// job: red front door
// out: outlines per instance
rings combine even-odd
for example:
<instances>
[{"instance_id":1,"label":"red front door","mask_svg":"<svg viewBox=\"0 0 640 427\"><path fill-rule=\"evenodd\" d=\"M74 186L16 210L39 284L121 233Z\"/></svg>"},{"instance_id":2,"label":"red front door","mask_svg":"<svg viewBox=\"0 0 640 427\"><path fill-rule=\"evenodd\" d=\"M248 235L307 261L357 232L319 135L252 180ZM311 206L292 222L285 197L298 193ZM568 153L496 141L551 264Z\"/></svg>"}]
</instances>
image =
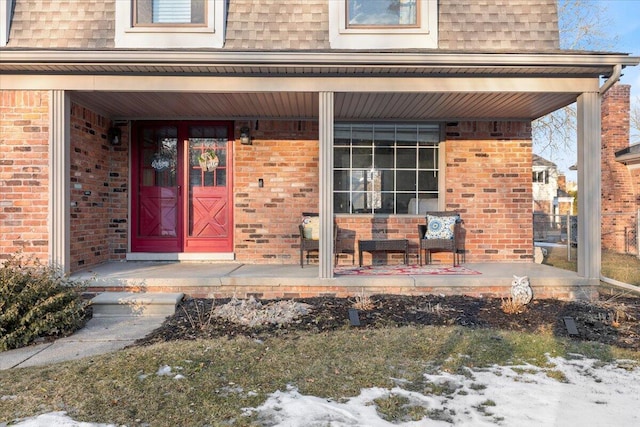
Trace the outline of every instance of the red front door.
<instances>
[{"instance_id":1,"label":"red front door","mask_svg":"<svg viewBox=\"0 0 640 427\"><path fill-rule=\"evenodd\" d=\"M230 122L186 122L138 122L134 124L132 135L132 251L173 253L180 252L231 252L233 248L232 223L231 183L232 171L230 162L232 145L229 140L234 130Z\"/></svg>"}]
</instances>

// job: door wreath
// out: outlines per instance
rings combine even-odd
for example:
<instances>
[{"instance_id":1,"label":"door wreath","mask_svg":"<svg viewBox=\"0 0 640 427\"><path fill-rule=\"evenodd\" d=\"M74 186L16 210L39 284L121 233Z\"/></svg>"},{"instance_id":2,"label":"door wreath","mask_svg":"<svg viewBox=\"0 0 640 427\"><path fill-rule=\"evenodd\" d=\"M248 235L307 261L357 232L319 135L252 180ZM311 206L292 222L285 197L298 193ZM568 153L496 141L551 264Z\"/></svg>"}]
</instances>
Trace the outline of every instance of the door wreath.
<instances>
[{"instance_id":1,"label":"door wreath","mask_svg":"<svg viewBox=\"0 0 640 427\"><path fill-rule=\"evenodd\" d=\"M219 159L215 151L211 150L207 150L201 154L198 158L199 166L204 170L209 172L215 170L219 164Z\"/></svg>"}]
</instances>

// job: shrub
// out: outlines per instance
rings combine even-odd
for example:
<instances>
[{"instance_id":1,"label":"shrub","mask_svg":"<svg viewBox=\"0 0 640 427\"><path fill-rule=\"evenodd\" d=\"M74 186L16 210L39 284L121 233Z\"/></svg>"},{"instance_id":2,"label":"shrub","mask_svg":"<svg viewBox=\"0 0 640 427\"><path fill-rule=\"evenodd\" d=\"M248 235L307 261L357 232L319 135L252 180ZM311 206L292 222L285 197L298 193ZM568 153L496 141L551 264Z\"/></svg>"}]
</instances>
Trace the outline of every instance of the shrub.
<instances>
[{"instance_id":1,"label":"shrub","mask_svg":"<svg viewBox=\"0 0 640 427\"><path fill-rule=\"evenodd\" d=\"M82 284L70 280L54 267L45 266L36 261L24 259L20 256L12 256L0 266L0 351L17 348L28 345L38 338L68 335L82 327L86 319L85 305L81 296Z\"/></svg>"}]
</instances>

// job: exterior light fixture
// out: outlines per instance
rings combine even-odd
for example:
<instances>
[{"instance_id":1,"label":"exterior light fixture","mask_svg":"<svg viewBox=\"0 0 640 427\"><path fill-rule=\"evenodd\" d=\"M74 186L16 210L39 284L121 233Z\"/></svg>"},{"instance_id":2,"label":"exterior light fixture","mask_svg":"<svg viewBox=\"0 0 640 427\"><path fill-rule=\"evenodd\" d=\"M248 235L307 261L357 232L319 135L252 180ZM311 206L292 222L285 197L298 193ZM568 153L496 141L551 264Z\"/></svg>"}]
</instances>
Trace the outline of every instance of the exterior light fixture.
<instances>
[{"instance_id":1,"label":"exterior light fixture","mask_svg":"<svg viewBox=\"0 0 640 427\"><path fill-rule=\"evenodd\" d=\"M108 142L112 145L116 146L121 144L121 129L116 127L112 127L108 129L107 136Z\"/></svg>"},{"instance_id":2,"label":"exterior light fixture","mask_svg":"<svg viewBox=\"0 0 640 427\"><path fill-rule=\"evenodd\" d=\"M249 127L244 126L240 130L240 141L242 145L250 145L252 144Z\"/></svg>"}]
</instances>

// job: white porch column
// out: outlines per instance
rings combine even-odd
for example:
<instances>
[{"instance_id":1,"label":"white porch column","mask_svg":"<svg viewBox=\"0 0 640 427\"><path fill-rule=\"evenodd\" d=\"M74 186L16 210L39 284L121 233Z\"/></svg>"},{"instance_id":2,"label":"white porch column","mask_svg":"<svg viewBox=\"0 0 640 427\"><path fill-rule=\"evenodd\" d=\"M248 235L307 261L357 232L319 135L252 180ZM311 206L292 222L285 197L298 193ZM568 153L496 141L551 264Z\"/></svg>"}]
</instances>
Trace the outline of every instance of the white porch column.
<instances>
[{"instance_id":1,"label":"white porch column","mask_svg":"<svg viewBox=\"0 0 640 427\"><path fill-rule=\"evenodd\" d=\"M319 254L319 278L333 278L333 179L332 175L333 161L334 121L334 92L319 92L319 209L320 231Z\"/></svg>"},{"instance_id":2,"label":"white porch column","mask_svg":"<svg viewBox=\"0 0 640 427\"><path fill-rule=\"evenodd\" d=\"M49 262L53 265L60 268L67 274L70 270L70 110L71 106L69 94L62 90L51 90L50 95L49 161L49 201L48 205L49 257Z\"/></svg>"},{"instance_id":3,"label":"white porch column","mask_svg":"<svg viewBox=\"0 0 640 427\"><path fill-rule=\"evenodd\" d=\"M578 204L578 253L577 257L578 275L584 277L597 284L600 279L601 253L601 112L600 97L597 92L588 92L580 95L577 99L578 187L579 191Z\"/></svg>"}]
</instances>

